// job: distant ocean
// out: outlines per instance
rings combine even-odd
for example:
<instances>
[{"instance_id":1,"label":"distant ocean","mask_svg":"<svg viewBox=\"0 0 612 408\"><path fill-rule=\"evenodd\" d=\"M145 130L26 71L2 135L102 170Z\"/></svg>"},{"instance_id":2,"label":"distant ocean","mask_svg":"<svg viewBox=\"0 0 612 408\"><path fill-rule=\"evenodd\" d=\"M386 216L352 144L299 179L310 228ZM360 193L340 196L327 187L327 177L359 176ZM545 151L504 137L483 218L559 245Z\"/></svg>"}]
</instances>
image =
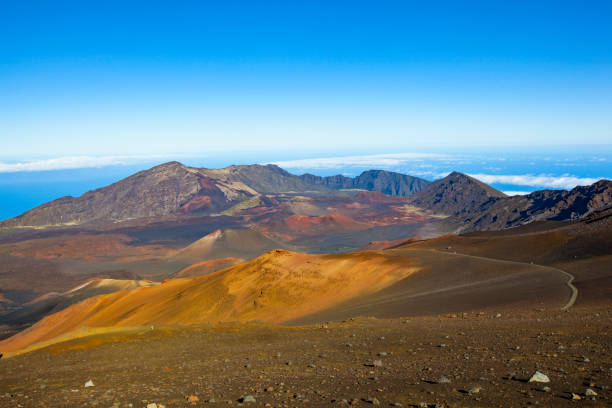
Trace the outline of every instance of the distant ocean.
<instances>
[{"instance_id":1,"label":"distant ocean","mask_svg":"<svg viewBox=\"0 0 612 408\"><path fill-rule=\"evenodd\" d=\"M612 145L600 146L564 146L549 148L480 148L477 152L466 148L452 151L416 149L412 152L405 149L397 152L340 152L324 154L320 152L246 153L231 155L195 155L164 159L129 161L100 167L36 171L11 171L11 160L0 160L0 220L16 216L45 202L67 195L78 196L90 190L108 185L141 170L147 169L162 162L175 159L191 166L216 168L234 164L275 163L295 174L310 173L323 176L340 174L353 177L368 169L382 169L399 172L431 180L441 178L453 170L472 175L508 194L523 194L544 188L569 189L577 185L586 185L602 178L612 179Z\"/></svg>"}]
</instances>

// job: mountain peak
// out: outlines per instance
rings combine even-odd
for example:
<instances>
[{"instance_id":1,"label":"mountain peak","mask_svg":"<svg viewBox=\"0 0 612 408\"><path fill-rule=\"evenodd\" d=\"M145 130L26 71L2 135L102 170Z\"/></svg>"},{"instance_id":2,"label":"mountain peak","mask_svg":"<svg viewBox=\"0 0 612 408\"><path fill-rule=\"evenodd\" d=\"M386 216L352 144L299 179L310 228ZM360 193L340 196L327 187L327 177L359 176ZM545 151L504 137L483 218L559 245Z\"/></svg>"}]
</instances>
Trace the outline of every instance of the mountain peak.
<instances>
[{"instance_id":1,"label":"mountain peak","mask_svg":"<svg viewBox=\"0 0 612 408\"><path fill-rule=\"evenodd\" d=\"M437 213L450 215L473 210L488 201L506 197L505 194L470 176L459 172L452 172L447 176L432 183L422 190L413 196L412 203L423 208L427 208Z\"/></svg>"},{"instance_id":2,"label":"mountain peak","mask_svg":"<svg viewBox=\"0 0 612 408\"><path fill-rule=\"evenodd\" d=\"M186 168L187 166L177 161L168 161L170 162L163 163L154 167L151 169L150 170L156 169L173 168Z\"/></svg>"}]
</instances>

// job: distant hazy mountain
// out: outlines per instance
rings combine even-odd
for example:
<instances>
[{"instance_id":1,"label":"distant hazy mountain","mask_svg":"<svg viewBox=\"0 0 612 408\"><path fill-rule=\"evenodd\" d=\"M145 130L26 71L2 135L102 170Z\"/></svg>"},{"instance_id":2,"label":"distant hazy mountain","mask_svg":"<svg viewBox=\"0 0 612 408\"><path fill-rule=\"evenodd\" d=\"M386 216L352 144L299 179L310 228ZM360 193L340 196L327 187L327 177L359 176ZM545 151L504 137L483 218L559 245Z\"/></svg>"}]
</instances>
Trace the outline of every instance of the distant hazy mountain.
<instances>
[{"instance_id":1,"label":"distant hazy mountain","mask_svg":"<svg viewBox=\"0 0 612 408\"><path fill-rule=\"evenodd\" d=\"M409 196L419 191L431 183L423 179L398 173L381 170L369 170L354 178L347 177L339 175L324 177L317 176L310 174L305 174L299 177L309 184L324 186L333 189L360 189L380 192L392 196Z\"/></svg>"}]
</instances>

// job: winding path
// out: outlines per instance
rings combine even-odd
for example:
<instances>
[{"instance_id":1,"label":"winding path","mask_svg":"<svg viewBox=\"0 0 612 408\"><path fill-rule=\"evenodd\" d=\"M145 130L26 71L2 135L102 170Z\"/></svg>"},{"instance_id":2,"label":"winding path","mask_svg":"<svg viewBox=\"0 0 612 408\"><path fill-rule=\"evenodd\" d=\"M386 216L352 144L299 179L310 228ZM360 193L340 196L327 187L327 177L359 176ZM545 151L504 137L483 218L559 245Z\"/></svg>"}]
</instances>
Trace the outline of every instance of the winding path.
<instances>
[{"instance_id":1,"label":"winding path","mask_svg":"<svg viewBox=\"0 0 612 408\"><path fill-rule=\"evenodd\" d=\"M549 269L556 271L562 274L568 278L566 284L569 288L571 292L570 297L566 303L561 309L563 311L567 310L573 306L577 298L578 294L578 290L573 283L575 276L561 269L549 266L530 263L515 261L484 257L480 256L464 254L459 253L440 250L432 249L432 251L452 255L474 258L492 261L525 265L531 265Z\"/></svg>"}]
</instances>

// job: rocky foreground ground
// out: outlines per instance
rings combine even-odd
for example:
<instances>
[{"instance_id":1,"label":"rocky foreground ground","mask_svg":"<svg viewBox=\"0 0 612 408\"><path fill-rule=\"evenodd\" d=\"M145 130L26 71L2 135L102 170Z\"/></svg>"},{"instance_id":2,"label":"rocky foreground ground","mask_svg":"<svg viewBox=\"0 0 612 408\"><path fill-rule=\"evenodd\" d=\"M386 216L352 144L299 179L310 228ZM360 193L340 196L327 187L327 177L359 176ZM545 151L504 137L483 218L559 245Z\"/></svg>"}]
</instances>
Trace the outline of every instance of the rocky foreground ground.
<instances>
[{"instance_id":1,"label":"rocky foreground ground","mask_svg":"<svg viewBox=\"0 0 612 408\"><path fill-rule=\"evenodd\" d=\"M111 407L262 406L280 407L365 406L443 407L612 406L612 311L611 307L581 308L563 312L538 310L520 311L491 311L433 317L385 320L363 318L317 326L294 328L263 325L228 325L142 329L136 332L79 339L20 356L0 360L0 407L62 407L85 406ZM528 382L536 371L543 375L537 378L550 382Z\"/></svg>"}]
</instances>

